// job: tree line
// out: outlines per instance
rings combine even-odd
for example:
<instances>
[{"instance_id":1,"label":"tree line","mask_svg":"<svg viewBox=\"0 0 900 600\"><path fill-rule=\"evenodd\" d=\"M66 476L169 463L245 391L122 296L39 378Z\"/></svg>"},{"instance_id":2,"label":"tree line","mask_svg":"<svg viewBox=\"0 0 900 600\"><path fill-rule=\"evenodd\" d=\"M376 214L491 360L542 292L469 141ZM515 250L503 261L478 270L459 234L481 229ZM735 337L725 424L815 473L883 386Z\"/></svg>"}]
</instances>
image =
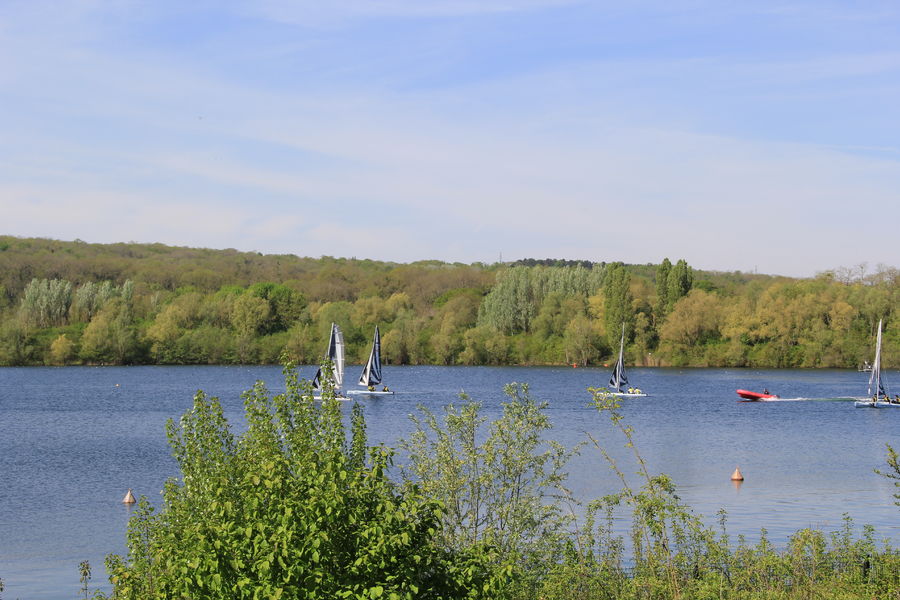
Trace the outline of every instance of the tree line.
<instances>
[{"instance_id":1,"label":"tree line","mask_svg":"<svg viewBox=\"0 0 900 600\"><path fill-rule=\"evenodd\" d=\"M350 361L364 362L374 325L381 326L383 357L388 364L563 364L596 365L611 361L624 323L628 363L647 366L782 367L854 367L872 358L874 330L879 319L885 319L883 360L886 367L900 367L900 322L893 317L900 298L900 271L882 265L871 275L863 267L835 270L804 279L734 272L698 271L682 260L636 265L613 262L526 260L511 264L469 264L423 261L407 264L327 257L315 258L141 244L93 244L0 236L0 365L79 364L204 364L277 363L282 355L305 365L319 361L332 321L343 328Z\"/></svg>"}]
</instances>

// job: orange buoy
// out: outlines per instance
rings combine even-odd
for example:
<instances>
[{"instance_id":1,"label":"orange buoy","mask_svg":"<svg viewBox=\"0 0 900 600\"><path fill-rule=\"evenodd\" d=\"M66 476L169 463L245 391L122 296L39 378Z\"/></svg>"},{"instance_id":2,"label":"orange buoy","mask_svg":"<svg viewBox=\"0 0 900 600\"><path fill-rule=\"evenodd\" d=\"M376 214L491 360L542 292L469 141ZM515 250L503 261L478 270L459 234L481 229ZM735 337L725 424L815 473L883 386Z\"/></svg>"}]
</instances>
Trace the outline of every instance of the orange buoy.
<instances>
[{"instance_id":1,"label":"orange buoy","mask_svg":"<svg viewBox=\"0 0 900 600\"><path fill-rule=\"evenodd\" d=\"M731 476L731 480L734 481L743 481L744 477L738 467L736 467L736 468Z\"/></svg>"},{"instance_id":2,"label":"orange buoy","mask_svg":"<svg viewBox=\"0 0 900 600\"><path fill-rule=\"evenodd\" d=\"M122 503L128 504L132 504L136 502L135 498L132 492L132 489L129 488L125 496L122 501Z\"/></svg>"},{"instance_id":3,"label":"orange buoy","mask_svg":"<svg viewBox=\"0 0 900 600\"><path fill-rule=\"evenodd\" d=\"M577 368L577 363L572 363L572 367L575 368Z\"/></svg>"}]
</instances>

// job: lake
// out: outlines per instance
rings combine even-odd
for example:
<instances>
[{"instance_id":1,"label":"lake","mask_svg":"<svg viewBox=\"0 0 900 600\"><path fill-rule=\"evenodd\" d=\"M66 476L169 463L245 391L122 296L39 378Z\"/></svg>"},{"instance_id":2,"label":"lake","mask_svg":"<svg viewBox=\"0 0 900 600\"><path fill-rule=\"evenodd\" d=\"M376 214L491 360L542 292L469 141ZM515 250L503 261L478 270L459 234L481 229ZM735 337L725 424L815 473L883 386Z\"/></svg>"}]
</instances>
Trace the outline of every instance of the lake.
<instances>
[{"instance_id":1,"label":"lake","mask_svg":"<svg viewBox=\"0 0 900 600\"><path fill-rule=\"evenodd\" d=\"M728 510L728 533L756 539L762 526L768 529L771 540L782 547L791 533L806 526L836 530L847 512L859 527L871 523L880 537L900 546L900 507L893 505L893 484L872 470L886 465L886 442L900 449L900 409L858 409L846 398L865 395L868 374L842 370L633 369L628 370L631 381L652 396L622 400L622 414L635 431L636 444L652 471L671 475L683 500L713 523L720 508ZM120 502L129 487L158 505L164 479L177 474L165 440L164 424L187 410L198 388L221 398L229 419L239 427L242 421L241 392L263 379L274 393L284 389L280 367L0 367L0 576L7 586L3 597L30 600L75 597L79 588L78 562L90 560L96 586L108 590L103 561L108 552L124 553L124 536L131 509ZM364 400L370 443L394 444L412 430L408 417L420 403L437 413L463 391L482 403L489 419L500 415L504 383L527 382L534 397L546 401L554 427L551 437L571 446L593 435L617 458L627 475L637 470L621 437L589 403L587 388L606 385L609 369L546 367L384 367L385 381L397 395ZM597 451L586 446L570 466L569 485L582 501L618 490L618 482ZM735 388L773 391L785 401L759 403L739 403ZM738 465L747 480L737 487L728 478ZM359 367L349 368L347 380L354 384ZM900 382L897 372L887 372L886 382ZM315 369L305 367L300 374L309 378Z\"/></svg>"}]
</instances>

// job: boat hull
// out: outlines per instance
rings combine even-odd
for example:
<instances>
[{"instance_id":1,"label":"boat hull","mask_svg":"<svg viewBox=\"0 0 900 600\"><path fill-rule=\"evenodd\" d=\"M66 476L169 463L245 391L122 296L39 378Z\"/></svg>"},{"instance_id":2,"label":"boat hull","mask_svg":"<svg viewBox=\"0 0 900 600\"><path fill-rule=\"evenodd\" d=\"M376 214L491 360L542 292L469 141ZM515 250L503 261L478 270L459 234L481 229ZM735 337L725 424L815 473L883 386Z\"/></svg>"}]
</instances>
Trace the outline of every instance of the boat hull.
<instances>
[{"instance_id":1,"label":"boat hull","mask_svg":"<svg viewBox=\"0 0 900 600\"><path fill-rule=\"evenodd\" d=\"M336 395L332 398L335 400L343 402L348 400L350 399L345 396L341 395ZM326 398L320 395L314 395L313 398L314 401L322 401Z\"/></svg>"},{"instance_id":2,"label":"boat hull","mask_svg":"<svg viewBox=\"0 0 900 600\"><path fill-rule=\"evenodd\" d=\"M776 399L780 396L773 394L768 394L749 391L750 390L737 389L736 391L738 395L746 400L752 401L756 401L770 399Z\"/></svg>"},{"instance_id":3,"label":"boat hull","mask_svg":"<svg viewBox=\"0 0 900 600\"><path fill-rule=\"evenodd\" d=\"M854 406L858 408L900 408L900 403L896 403L888 402L881 401L875 402L871 400L859 400L854 403Z\"/></svg>"},{"instance_id":4,"label":"boat hull","mask_svg":"<svg viewBox=\"0 0 900 600\"><path fill-rule=\"evenodd\" d=\"M610 394L619 397L646 397L649 395L645 393L638 393L616 392L610 392Z\"/></svg>"},{"instance_id":5,"label":"boat hull","mask_svg":"<svg viewBox=\"0 0 900 600\"><path fill-rule=\"evenodd\" d=\"M394 395L395 391L380 391L358 390L348 390L346 393L350 395L369 395L373 396L386 395Z\"/></svg>"}]
</instances>

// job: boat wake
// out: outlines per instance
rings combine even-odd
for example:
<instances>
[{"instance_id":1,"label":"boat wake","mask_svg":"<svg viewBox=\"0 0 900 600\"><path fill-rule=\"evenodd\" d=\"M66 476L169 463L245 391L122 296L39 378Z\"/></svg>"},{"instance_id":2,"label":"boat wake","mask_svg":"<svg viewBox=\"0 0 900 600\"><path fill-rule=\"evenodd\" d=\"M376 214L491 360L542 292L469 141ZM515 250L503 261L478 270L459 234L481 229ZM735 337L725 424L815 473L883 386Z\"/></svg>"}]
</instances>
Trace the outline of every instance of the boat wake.
<instances>
[{"instance_id":1,"label":"boat wake","mask_svg":"<svg viewBox=\"0 0 900 600\"><path fill-rule=\"evenodd\" d=\"M783 398L761 398L757 400L740 400L740 402L787 402L810 401L841 402L861 400L859 398L851 397L831 397L825 398L805 397Z\"/></svg>"}]
</instances>

